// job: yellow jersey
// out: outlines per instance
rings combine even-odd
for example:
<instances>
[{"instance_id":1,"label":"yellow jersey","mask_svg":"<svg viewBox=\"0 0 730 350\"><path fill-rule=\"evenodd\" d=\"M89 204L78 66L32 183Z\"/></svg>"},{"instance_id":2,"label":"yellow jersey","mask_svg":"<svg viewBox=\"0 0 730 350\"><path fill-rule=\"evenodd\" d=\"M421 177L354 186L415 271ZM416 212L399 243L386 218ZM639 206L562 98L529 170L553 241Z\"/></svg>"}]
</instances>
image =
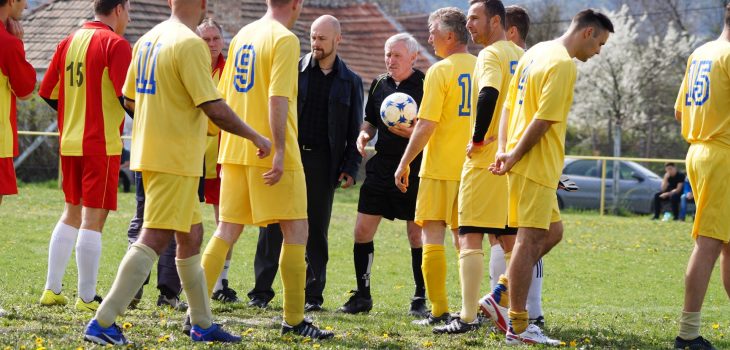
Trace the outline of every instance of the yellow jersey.
<instances>
[{"instance_id":1,"label":"yellow jersey","mask_svg":"<svg viewBox=\"0 0 730 350\"><path fill-rule=\"evenodd\" d=\"M485 135L485 139L494 137L495 141L485 146L481 155L475 155L471 158L467 157L464 166L472 167L487 168L494 160L498 145L497 139L503 107L511 79L515 72L519 60L524 53L523 49L512 42L507 40L500 40L484 48L479 53L474 71L472 105L470 120L470 129L473 133L476 120L478 97L479 93L483 88L488 87L496 89L499 93L491 122Z\"/></svg>"},{"instance_id":2,"label":"yellow jersey","mask_svg":"<svg viewBox=\"0 0 730 350\"><path fill-rule=\"evenodd\" d=\"M477 57L467 53L453 54L431 66L427 72L424 82L424 92L421 106L418 112L419 119L432 121L438 123L423 152L423 159L419 176L425 178L459 181L464 161L462 157L471 136L469 121L474 106L472 102L473 87L472 78Z\"/></svg>"},{"instance_id":3,"label":"yellow jersey","mask_svg":"<svg viewBox=\"0 0 730 350\"><path fill-rule=\"evenodd\" d=\"M524 176L533 181L548 187L556 188L564 163L564 147L568 115L573 99L573 91L577 73L576 65L563 45L555 41L550 41L538 44L526 52L519 62L514 77L511 82L505 107L510 110L507 145L506 152L514 149L533 120L538 119L554 122L538 142L514 166L510 171Z\"/></svg>"},{"instance_id":4,"label":"yellow jersey","mask_svg":"<svg viewBox=\"0 0 730 350\"><path fill-rule=\"evenodd\" d=\"M218 178L217 164L220 136L220 128L219 128L209 120L208 123L208 134L205 155L205 168L204 175L205 179L214 179ZM216 85L219 83L221 74L225 64L225 60L221 52L218 57L212 72L212 77Z\"/></svg>"},{"instance_id":5,"label":"yellow jersey","mask_svg":"<svg viewBox=\"0 0 730 350\"><path fill-rule=\"evenodd\" d=\"M705 44L695 50L689 58L685 75L675 105L675 109L682 113L681 124L682 135L690 143L704 142L730 147L730 42L717 40Z\"/></svg>"},{"instance_id":6,"label":"yellow jersey","mask_svg":"<svg viewBox=\"0 0 730 350\"><path fill-rule=\"evenodd\" d=\"M298 61L300 53L300 42L293 33L278 21L264 18L247 25L238 32L231 42L229 49L229 55L218 86L226 101L242 120L259 133L273 141L269 119L269 100L271 96L287 97L288 103L284 164L284 170L302 170L301 158L298 145L297 128ZM271 167L273 155L278 145L273 144L271 156L263 159L257 158L257 149L252 142L223 131L221 138L218 163L235 164L262 167Z\"/></svg>"},{"instance_id":7,"label":"yellow jersey","mask_svg":"<svg viewBox=\"0 0 730 350\"><path fill-rule=\"evenodd\" d=\"M175 20L168 20L157 25L138 40L133 49L132 60L123 89L124 97L135 101L135 115L132 133L131 162L130 169L137 171L151 171L186 176L201 176L203 171L203 161L206 142L207 119L197 107L206 102L217 100L221 98L211 77L211 58L209 50L204 41L185 25Z\"/></svg>"}]
</instances>

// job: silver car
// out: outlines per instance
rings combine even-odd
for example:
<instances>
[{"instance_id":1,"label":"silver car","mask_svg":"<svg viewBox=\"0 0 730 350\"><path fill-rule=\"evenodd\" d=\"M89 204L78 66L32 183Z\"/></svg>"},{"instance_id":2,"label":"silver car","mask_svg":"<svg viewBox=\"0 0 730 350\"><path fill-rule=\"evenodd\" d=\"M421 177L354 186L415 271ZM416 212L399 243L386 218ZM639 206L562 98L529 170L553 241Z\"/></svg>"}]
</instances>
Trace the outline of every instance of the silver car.
<instances>
[{"instance_id":1,"label":"silver car","mask_svg":"<svg viewBox=\"0 0 730 350\"><path fill-rule=\"evenodd\" d=\"M558 200L560 208L572 208L596 210L600 209L600 203L602 160L591 160L566 158L563 173L578 185L579 190L574 192L558 191ZM654 195L660 190L662 179L650 170L633 161L620 161L619 200L619 207L624 208L636 213L646 214L652 212L652 204ZM610 208L613 202L613 160L606 161L607 167L606 171L605 208Z\"/></svg>"}]
</instances>

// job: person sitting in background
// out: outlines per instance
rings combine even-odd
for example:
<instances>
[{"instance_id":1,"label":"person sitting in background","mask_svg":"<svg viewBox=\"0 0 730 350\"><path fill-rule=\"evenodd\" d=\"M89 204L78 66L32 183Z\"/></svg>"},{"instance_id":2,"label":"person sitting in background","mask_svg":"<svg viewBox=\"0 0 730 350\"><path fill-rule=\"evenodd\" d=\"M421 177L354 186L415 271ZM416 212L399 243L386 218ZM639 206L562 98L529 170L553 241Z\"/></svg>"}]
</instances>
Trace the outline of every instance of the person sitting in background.
<instances>
[{"instance_id":1,"label":"person sitting in background","mask_svg":"<svg viewBox=\"0 0 730 350\"><path fill-rule=\"evenodd\" d=\"M688 177L685 177L683 189L680 201L680 205L679 220L684 221L687 213L687 204L690 202L694 203L694 197L691 185Z\"/></svg>"},{"instance_id":2,"label":"person sitting in background","mask_svg":"<svg viewBox=\"0 0 730 350\"><path fill-rule=\"evenodd\" d=\"M686 176L685 174L677 170L676 165L671 162L665 163L665 174L663 178L660 192L655 194L653 203L654 211L654 215L653 220L659 219L660 213L665 202L670 201L674 220L679 220L679 213L680 201L684 183Z\"/></svg>"}]
</instances>

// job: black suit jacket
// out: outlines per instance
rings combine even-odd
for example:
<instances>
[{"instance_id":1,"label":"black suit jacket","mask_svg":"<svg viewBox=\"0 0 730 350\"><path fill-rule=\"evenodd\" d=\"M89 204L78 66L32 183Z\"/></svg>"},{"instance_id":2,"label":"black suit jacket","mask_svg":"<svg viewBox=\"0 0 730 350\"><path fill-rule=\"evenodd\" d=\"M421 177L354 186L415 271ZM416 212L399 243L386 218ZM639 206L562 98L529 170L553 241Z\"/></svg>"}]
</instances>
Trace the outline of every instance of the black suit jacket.
<instances>
[{"instance_id":1,"label":"black suit jacket","mask_svg":"<svg viewBox=\"0 0 730 350\"><path fill-rule=\"evenodd\" d=\"M336 74L331 87L329 97L328 120L328 138L330 149L330 173L332 185L337 186L339 174L343 172L355 178L359 168L362 158L357 150L356 143L363 117L363 87L361 78L346 66L345 62L339 56L334 63L337 65ZM302 57L299 62L298 91L298 114L301 115L307 98L309 70L315 66L310 53Z\"/></svg>"}]
</instances>

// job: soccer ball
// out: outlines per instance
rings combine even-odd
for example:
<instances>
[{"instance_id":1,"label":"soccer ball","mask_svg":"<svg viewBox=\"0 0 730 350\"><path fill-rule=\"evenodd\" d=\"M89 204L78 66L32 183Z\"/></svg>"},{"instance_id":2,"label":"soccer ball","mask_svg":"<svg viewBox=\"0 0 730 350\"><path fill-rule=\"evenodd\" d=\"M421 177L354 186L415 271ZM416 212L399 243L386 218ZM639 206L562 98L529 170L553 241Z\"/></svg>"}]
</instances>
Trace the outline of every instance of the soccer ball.
<instances>
[{"instance_id":1,"label":"soccer ball","mask_svg":"<svg viewBox=\"0 0 730 350\"><path fill-rule=\"evenodd\" d=\"M382 120L386 126L391 127L401 124L411 125L416 117L417 115L418 107L414 99L409 95L404 93L396 92L386 97L380 108L380 115Z\"/></svg>"}]
</instances>

